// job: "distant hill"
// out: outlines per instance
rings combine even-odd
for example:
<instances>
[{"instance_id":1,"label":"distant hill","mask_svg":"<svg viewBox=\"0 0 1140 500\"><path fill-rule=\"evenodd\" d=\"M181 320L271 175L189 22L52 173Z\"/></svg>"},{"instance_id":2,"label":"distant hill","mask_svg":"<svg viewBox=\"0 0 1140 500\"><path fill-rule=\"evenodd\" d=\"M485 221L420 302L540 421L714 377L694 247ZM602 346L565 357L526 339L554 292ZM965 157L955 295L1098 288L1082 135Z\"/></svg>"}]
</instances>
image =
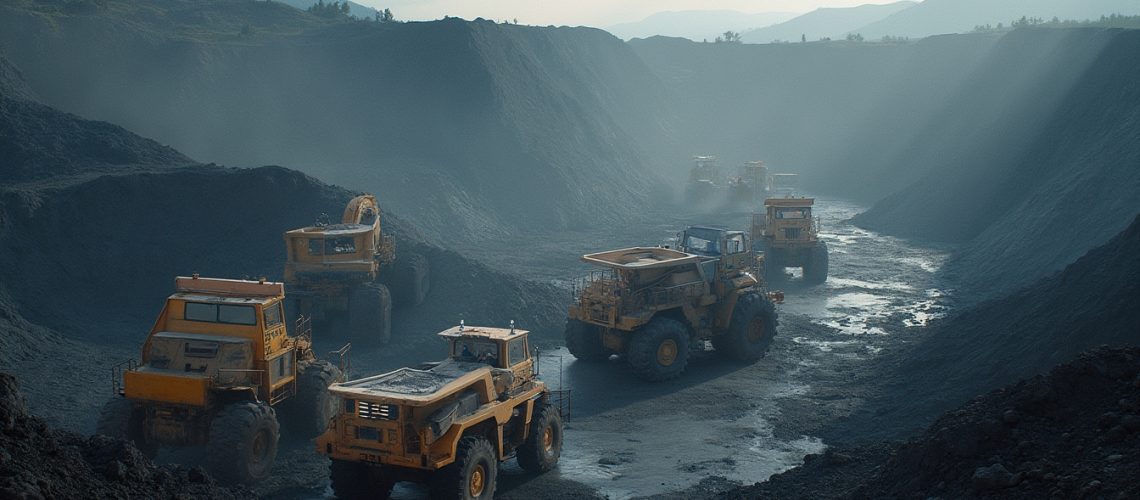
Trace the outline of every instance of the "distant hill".
<instances>
[{"instance_id":1,"label":"distant hill","mask_svg":"<svg viewBox=\"0 0 1140 500\"><path fill-rule=\"evenodd\" d=\"M1140 15L1140 1L1133 0L926 0L911 8L897 12L883 19L871 22L854 30L869 38L878 38L885 35L919 37L937 34L967 32L980 25L1003 23L1008 26L1011 21L1026 16L1048 20L1052 18L1079 20L1096 19L1103 15L1115 14Z\"/></svg>"},{"instance_id":2,"label":"distant hill","mask_svg":"<svg viewBox=\"0 0 1140 500\"><path fill-rule=\"evenodd\" d=\"M869 4L848 8L821 8L775 25L743 32L742 41L749 43L770 43L777 40L784 41L800 41L802 36L806 36L808 41L814 41L824 37L838 39L868 24L913 7L917 4L911 1L902 1L894 3L881 5Z\"/></svg>"},{"instance_id":3,"label":"distant hill","mask_svg":"<svg viewBox=\"0 0 1140 500\"><path fill-rule=\"evenodd\" d=\"M695 11L672 11L656 13L640 21L614 25L604 29L622 39L645 38L656 35L686 38L694 41L713 40L728 30L740 32L781 23L798 15L790 12L746 13L728 10Z\"/></svg>"},{"instance_id":4,"label":"distant hill","mask_svg":"<svg viewBox=\"0 0 1140 500\"><path fill-rule=\"evenodd\" d=\"M517 231L591 224L598 215L616 220L644 205L662 184L638 150L641 137L664 138L660 84L626 43L594 28L546 28L454 19L429 22L385 23L321 19L280 3L107 0L110 8L80 16L52 10L53 3L44 0L25 7L0 4L0 43L47 105L83 116L119 124L173 146L199 160L238 166L286 164L335 183L377 193L385 207L404 213L435 243L460 242L465 237L495 239ZM202 19L221 20L219 31L207 32ZM253 35L240 35L244 24L251 24Z\"/></svg>"},{"instance_id":5,"label":"distant hill","mask_svg":"<svg viewBox=\"0 0 1140 500\"><path fill-rule=\"evenodd\" d=\"M349 15L355 17L363 19L371 19L377 11L376 9L353 2L349 0ZM274 0L294 7L303 10L307 9L318 2L317 0Z\"/></svg>"}]
</instances>

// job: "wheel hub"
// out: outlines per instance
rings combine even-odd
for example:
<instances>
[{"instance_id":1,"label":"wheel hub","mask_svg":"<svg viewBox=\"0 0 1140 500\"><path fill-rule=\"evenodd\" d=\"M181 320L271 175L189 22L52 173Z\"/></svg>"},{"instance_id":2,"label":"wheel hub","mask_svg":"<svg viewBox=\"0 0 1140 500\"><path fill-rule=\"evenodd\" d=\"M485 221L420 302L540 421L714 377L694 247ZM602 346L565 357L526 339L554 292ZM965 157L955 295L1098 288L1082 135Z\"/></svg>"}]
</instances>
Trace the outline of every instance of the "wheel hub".
<instances>
[{"instance_id":1,"label":"wheel hub","mask_svg":"<svg viewBox=\"0 0 1140 500\"><path fill-rule=\"evenodd\" d=\"M553 430L549 426L544 430L542 438L544 450L549 454L553 452L554 442L554 434Z\"/></svg>"},{"instance_id":2,"label":"wheel hub","mask_svg":"<svg viewBox=\"0 0 1140 500\"><path fill-rule=\"evenodd\" d=\"M472 497L478 497L482 494L485 487L485 470L483 464L478 464L472 472L469 484L469 492Z\"/></svg>"},{"instance_id":3,"label":"wheel hub","mask_svg":"<svg viewBox=\"0 0 1140 500\"><path fill-rule=\"evenodd\" d=\"M667 339L660 344L657 350L657 362L663 366L671 366L677 358L678 352L678 346L675 340L671 339Z\"/></svg>"},{"instance_id":4,"label":"wheel hub","mask_svg":"<svg viewBox=\"0 0 1140 500\"><path fill-rule=\"evenodd\" d=\"M759 342L764 336L764 323L762 319L758 318L754 318L749 324L748 335L749 340L753 342Z\"/></svg>"}]
</instances>

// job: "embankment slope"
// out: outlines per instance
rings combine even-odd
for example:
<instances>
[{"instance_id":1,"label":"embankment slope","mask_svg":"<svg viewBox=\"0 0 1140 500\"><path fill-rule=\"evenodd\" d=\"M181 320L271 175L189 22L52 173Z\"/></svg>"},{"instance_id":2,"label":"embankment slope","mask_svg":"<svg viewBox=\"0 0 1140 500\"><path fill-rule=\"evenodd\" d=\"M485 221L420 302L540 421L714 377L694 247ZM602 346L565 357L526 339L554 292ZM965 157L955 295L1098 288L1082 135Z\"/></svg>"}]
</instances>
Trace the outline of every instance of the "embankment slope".
<instances>
[{"instance_id":1,"label":"embankment slope","mask_svg":"<svg viewBox=\"0 0 1140 500\"><path fill-rule=\"evenodd\" d=\"M625 220L661 187L653 168L638 151L638 136L659 135L665 128L656 79L625 43L600 30L585 28L543 28L454 19L420 23L333 22L273 2L208 3L164 1L110 0L105 7L77 13L50 9L54 2L28 1L0 7L0 43L47 104L90 118L113 122L171 145L197 159L237 166L289 165L330 182L376 192L394 210L405 214L431 240L451 244L459 238L495 238L520 229L554 229L596 219ZM248 24L253 34L240 34Z\"/></svg>"}]
</instances>

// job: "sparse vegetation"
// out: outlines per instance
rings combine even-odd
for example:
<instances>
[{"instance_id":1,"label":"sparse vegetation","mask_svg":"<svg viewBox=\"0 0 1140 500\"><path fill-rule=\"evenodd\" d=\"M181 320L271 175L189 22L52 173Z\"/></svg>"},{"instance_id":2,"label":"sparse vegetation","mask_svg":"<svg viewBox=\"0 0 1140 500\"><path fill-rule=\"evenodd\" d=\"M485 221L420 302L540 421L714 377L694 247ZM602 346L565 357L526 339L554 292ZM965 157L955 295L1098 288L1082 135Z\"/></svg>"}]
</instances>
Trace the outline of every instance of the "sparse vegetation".
<instances>
[{"instance_id":1,"label":"sparse vegetation","mask_svg":"<svg viewBox=\"0 0 1140 500\"><path fill-rule=\"evenodd\" d=\"M341 2L333 1L325 4L324 0L318 0L318 2L305 10L315 15L328 18L343 17L347 17L350 10L347 0Z\"/></svg>"},{"instance_id":2,"label":"sparse vegetation","mask_svg":"<svg viewBox=\"0 0 1140 500\"><path fill-rule=\"evenodd\" d=\"M374 15L374 21L383 23L392 22L397 22L393 14L390 9L386 8L381 11L376 11Z\"/></svg>"},{"instance_id":3,"label":"sparse vegetation","mask_svg":"<svg viewBox=\"0 0 1140 500\"><path fill-rule=\"evenodd\" d=\"M722 36L718 36L715 40L715 43L742 43L742 39L740 33L729 30L725 32Z\"/></svg>"},{"instance_id":4,"label":"sparse vegetation","mask_svg":"<svg viewBox=\"0 0 1140 500\"><path fill-rule=\"evenodd\" d=\"M1079 27L1129 28L1134 29L1140 28L1140 15L1132 16L1116 14L1112 14L1095 20L1061 20L1057 16L1047 21L1042 18L1023 16L1019 19L1014 20L1007 26L1003 23L999 23L995 26L988 24L975 26L973 32L978 33L995 32L1028 27L1070 28Z\"/></svg>"},{"instance_id":5,"label":"sparse vegetation","mask_svg":"<svg viewBox=\"0 0 1140 500\"><path fill-rule=\"evenodd\" d=\"M846 36L846 40L849 42L863 42L864 38L861 34L857 33L848 33Z\"/></svg>"}]
</instances>

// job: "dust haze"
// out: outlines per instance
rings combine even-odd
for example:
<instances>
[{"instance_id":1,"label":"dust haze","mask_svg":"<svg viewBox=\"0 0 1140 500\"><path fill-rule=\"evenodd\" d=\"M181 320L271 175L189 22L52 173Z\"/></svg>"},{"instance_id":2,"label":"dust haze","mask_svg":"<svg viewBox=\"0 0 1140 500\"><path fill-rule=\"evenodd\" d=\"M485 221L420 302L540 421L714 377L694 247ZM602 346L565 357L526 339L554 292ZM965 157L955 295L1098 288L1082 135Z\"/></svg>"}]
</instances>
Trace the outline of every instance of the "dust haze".
<instances>
[{"instance_id":1,"label":"dust haze","mask_svg":"<svg viewBox=\"0 0 1140 500\"><path fill-rule=\"evenodd\" d=\"M398 255L415 253L430 263L431 285L418 304L393 308L389 344L354 346L352 376L375 375L448 356L436 333L460 323L524 327L541 351L540 378L573 394L559 466L537 477L505 461L494 494L501 498L767 498L1136 496L1140 456L1140 328L1137 247L1140 242L1140 9L1126 2L923 2L895 5L869 23L856 6L836 4L741 13L692 6L693 20L768 19L745 29L728 26L706 41L661 31L686 19L680 7L661 25L634 1L592 20L538 21L491 12L427 16L425 5L362 3L352 13L391 7L394 20L259 1L21 0L0 5L0 347L3 445L0 496L138 495L181 484L204 496L330 498L329 462L308 440L284 435L269 479L243 490L205 481L192 466L209 460L200 449L161 451L151 460L124 442L91 436L113 364L137 356L176 276L285 279L283 232L341 212L354 195L375 194ZM764 292L782 292L776 337L759 360L723 360L697 320L685 373L656 384L637 377L624 346L588 363L570 339L577 279L593 269L581 256L614 249L681 245L688 226L744 231L767 260L753 269ZM758 221L777 220L766 198L811 197L804 233L829 254L830 267L764 246ZM333 315L314 331L315 352L333 351L349 322ZM48 441L74 451L60 469L31 467ZM750 161L794 185L744 180ZM625 40L598 27L619 23L656 34ZM393 498L424 498L431 488L401 481ZM694 156L716 155L716 176L695 175ZM820 31L775 41L762 38L804 25ZM63 480L64 467L86 472Z\"/></svg>"}]
</instances>

